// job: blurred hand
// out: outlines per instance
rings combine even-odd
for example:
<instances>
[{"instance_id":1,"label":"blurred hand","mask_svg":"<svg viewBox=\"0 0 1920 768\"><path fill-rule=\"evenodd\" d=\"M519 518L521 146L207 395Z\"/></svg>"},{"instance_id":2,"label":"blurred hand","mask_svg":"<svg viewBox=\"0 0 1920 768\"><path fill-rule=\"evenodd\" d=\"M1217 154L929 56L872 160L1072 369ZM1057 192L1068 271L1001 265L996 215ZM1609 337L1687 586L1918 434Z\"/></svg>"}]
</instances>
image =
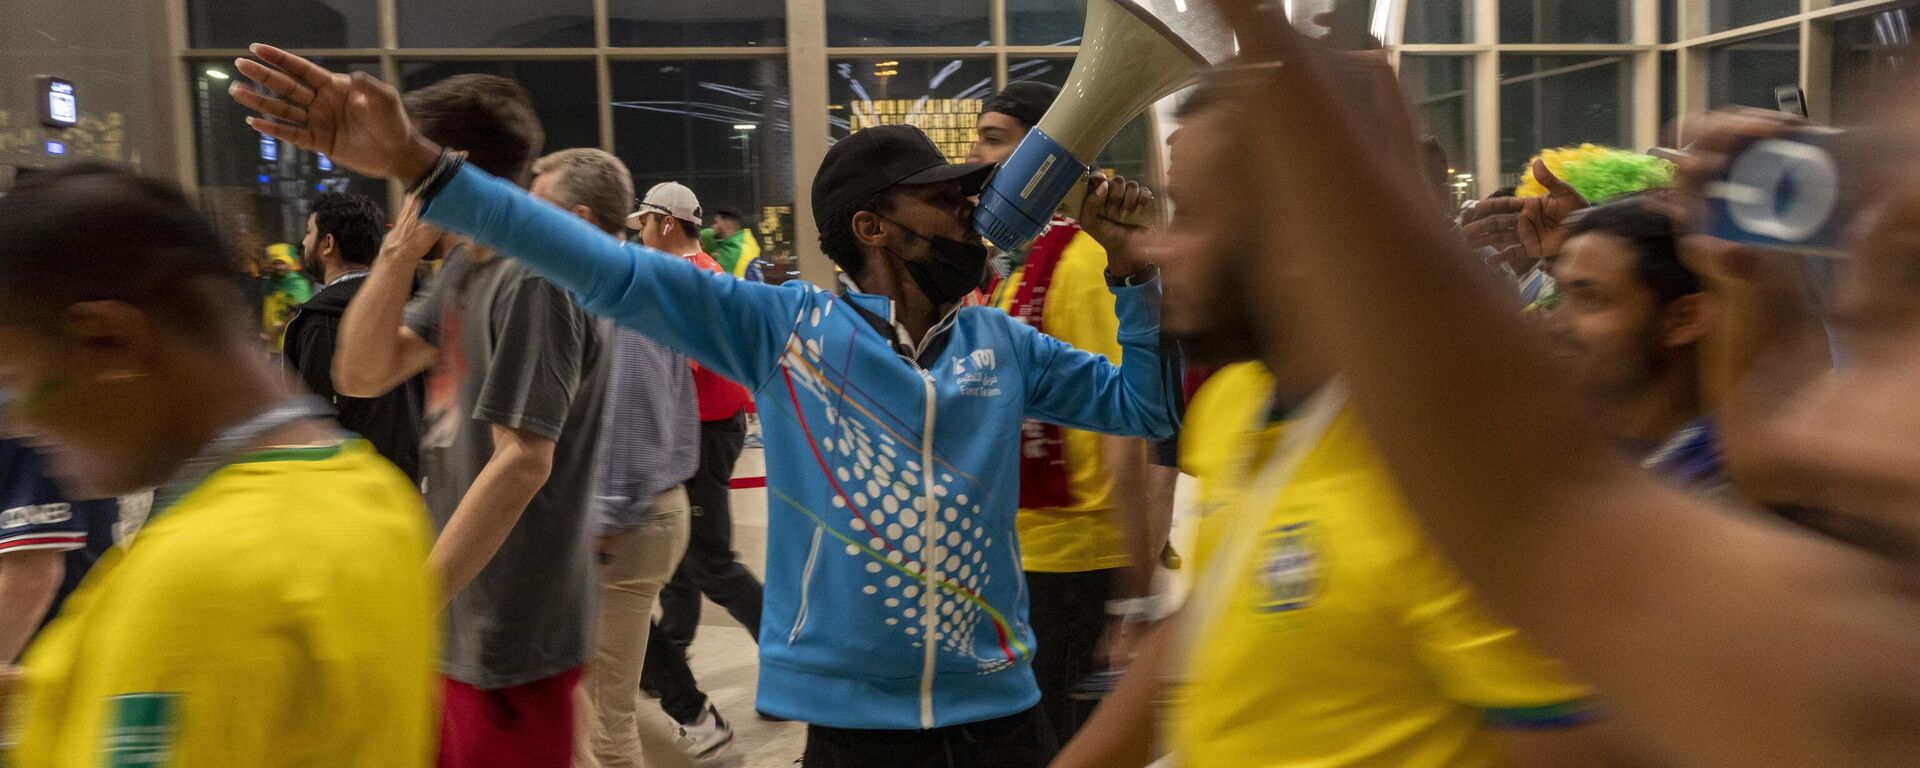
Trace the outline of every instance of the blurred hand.
<instances>
[{"instance_id":1,"label":"blurred hand","mask_svg":"<svg viewBox=\"0 0 1920 768\"><path fill-rule=\"evenodd\" d=\"M401 261L418 261L429 255L435 245L443 236L443 232L426 224L420 219L421 205L417 198L409 197L393 227L384 238L379 258Z\"/></svg>"},{"instance_id":2,"label":"blurred hand","mask_svg":"<svg viewBox=\"0 0 1920 768\"><path fill-rule=\"evenodd\" d=\"M1516 249L1527 260L1537 262L1556 256L1567 238L1566 222L1573 213L1590 206L1582 195L1552 173L1542 161L1536 161L1532 171L1549 192L1545 197L1525 198L1491 198L1477 201L1463 217L1462 233L1470 247L1492 247L1504 251Z\"/></svg>"},{"instance_id":3,"label":"blurred hand","mask_svg":"<svg viewBox=\"0 0 1920 768\"><path fill-rule=\"evenodd\" d=\"M1151 230L1150 226L1136 224L1154 198L1152 191L1138 182L1117 176L1110 178L1091 173L1087 178L1088 192L1083 201L1078 217L1081 228L1108 252L1110 273L1123 278L1145 268L1147 264L1135 256L1133 246L1136 238Z\"/></svg>"},{"instance_id":4,"label":"blurred hand","mask_svg":"<svg viewBox=\"0 0 1920 768\"><path fill-rule=\"evenodd\" d=\"M392 178L411 184L430 170L439 150L413 129L395 88L363 73L335 74L304 58L266 44L255 44L250 49L261 60L235 59L238 71L268 91L264 93L233 84L228 91L240 104L264 116L246 118L249 125L261 133L290 142L304 149L327 154L332 160L363 175Z\"/></svg>"}]
</instances>

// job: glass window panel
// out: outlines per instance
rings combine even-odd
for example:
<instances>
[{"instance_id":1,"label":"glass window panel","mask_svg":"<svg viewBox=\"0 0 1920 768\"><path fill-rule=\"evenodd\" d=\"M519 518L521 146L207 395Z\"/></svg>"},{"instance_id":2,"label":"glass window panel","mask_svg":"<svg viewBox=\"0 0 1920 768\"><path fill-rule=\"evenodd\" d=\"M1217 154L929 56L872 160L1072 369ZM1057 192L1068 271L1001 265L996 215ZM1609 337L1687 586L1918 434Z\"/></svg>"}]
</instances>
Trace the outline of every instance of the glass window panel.
<instances>
[{"instance_id":1,"label":"glass window panel","mask_svg":"<svg viewBox=\"0 0 1920 768\"><path fill-rule=\"evenodd\" d=\"M1446 56L1403 54L1400 63L1400 78L1404 92L1425 133L1435 138L1446 153L1450 165L1456 174L1470 174L1475 166L1474 143L1474 119L1473 58L1469 56Z\"/></svg>"},{"instance_id":2,"label":"glass window panel","mask_svg":"<svg viewBox=\"0 0 1920 768\"><path fill-rule=\"evenodd\" d=\"M1793 15L1800 11L1800 0L1707 0L1708 32L1719 32Z\"/></svg>"},{"instance_id":3,"label":"glass window panel","mask_svg":"<svg viewBox=\"0 0 1920 768\"><path fill-rule=\"evenodd\" d=\"M1403 42L1411 44L1444 44L1472 42L1474 1L1469 0L1409 0L1404 4L1405 14Z\"/></svg>"},{"instance_id":4,"label":"glass window panel","mask_svg":"<svg viewBox=\"0 0 1920 768\"><path fill-rule=\"evenodd\" d=\"M289 48L323 48L378 47L379 41L376 0L187 0L191 46L201 48L243 48L254 42L269 42Z\"/></svg>"},{"instance_id":5,"label":"glass window panel","mask_svg":"<svg viewBox=\"0 0 1920 768\"><path fill-rule=\"evenodd\" d=\"M265 138L244 124L243 118L253 113L240 106L226 91L235 82L251 85L233 70L230 59L187 63L194 120L200 205L247 258L261 259L268 245L287 243L297 248L304 237L309 200L321 191L344 191L367 195L384 208L387 201L387 182L355 175L318 154L300 150L285 142ZM335 71L362 71L378 76L378 66L372 62L320 61Z\"/></svg>"},{"instance_id":6,"label":"glass window panel","mask_svg":"<svg viewBox=\"0 0 1920 768\"><path fill-rule=\"evenodd\" d=\"M1664 43L1676 42L1679 37L1679 0L1660 0L1660 41Z\"/></svg>"},{"instance_id":7,"label":"glass window panel","mask_svg":"<svg viewBox=\"0 0 1920 768\"><path fill-rule=\"evenodd\" d=\"M1675 129L1679 113L1678 96L1678 53L1670 51L1660 53L1660 74L1661 110L1659 116L1661 127L1661 145L1674 148L1679 145L1677 133Z\"/></svg>"},{"instance_id":8,"label":"glass window panel","mask_svg":"<svg viewBox=\"0 0 1920 768\"><path fill-rule=\"evenodd\" d=\"M1499 42L1520 44L1617 43L1626 41L1631 27L1629 20L1631 0L1499 0Z\"/></svg>"},{"instance_id":9,"label":"glass window panel","mask_svg":"<svg viewBox=\"0 0 1920 768\"><path fill-rule=\"evenodd\" d=\"M783 59L614 62L611 67L615 150L633 173L637 196L660 182L675 181L692 188L709 215L723 207L740 210L758 235L766 258L777 264L792 254L793 210L795 195L787 69Z\"/></svg>"},{"instance_id":10,"label":"glass window panel","mask_svg":"<svg viewBox=\"0 0 1920 768\"><path fill-rule=\"evenodd\" d=\"M1144 113L1132 120L1120 130L1103 150L1094 163L1097 168L1133 179L1151 181L1149 165L1151 161L1149 143L1152 139L1151 118ZM1027 80L1044 82L1057 86L1063 86L1073 64L1073 59L1029 59L1009 62L1008 82Z\"/></svg>"},{"instance_id":11,"label":"glass window panel","mask_svg":"<svg viewBox=\"0 0 1920 768\"><path fill-rule=\"evenodd\" d=\"M1876 116L1884 101L1881 93L1893 80L1895 74L1911 66L1912 55L1907 49L1915 35L1916 22L1920 20L1920 3L1909 3L1895 8L1836 21L1833 25L1831 70L1832 76L1831 94L1834 123L1841 125L1858 125Z\"/></svg>"},{"instance_id":12,"label":"glass window panel","mask_svg":"<svg viewBox=\"0 0 1920 768\"><path fill-rule=\"evenodd\" d=\"M1014 45L1078 45L1081 39L1086 15L1086 0L1006 0L1007 43Z\"/></svg>"},{"instance_id":13,"label":"glass window panel","mask_svg":"<svg viewBox=\"0 0 1920 768\"><path fill-rule=\"evenodd\" d=\"M489 0L482 4L468 0L396 0L399 42L404 47L586 47L594 45L593 0Z\"/></svg>"},{"instance_id":14,"label":"glass window panel","mask_svg":"<svg viewBox=\"0 0 1920 768\"><path fill-rule=\"evenodd\" d=\"M851 58L829 60L829 136L835 141L861 128L889 124L913 124L925 130L951 161L961 162L970 146L982 101L995 88L992 58L937 59L895 59Z\"/></svg>"},{"instance_id":15,"label":"glass window panel","mask_svg":"<svg viewBox=\"0 0 1920 768\"><path fill-rule=\"evenodd\" d=\"M783 0L706 0L702 2L672 3L655 0L608 0L609 41L612 46L780 46L786 43L785 5Z\"/></svg>"},{"instance_id":16,"label":"glass window panel","mask_svg":"<svg viewBox=\"0 0 1920 768\"><path fill-rule=\"evenodd\" d=\"M545 134L542 154L570 147L600 147L595 66L591 61L561 60L523 60L479 61L451 60L403 62L400 69L403 90L419 89L454 75L473 73L497 75L514 80L529 92Z\"/></svg>"},{"instance_id":17,"label":"glass window panel","mask_svg":"<svg viewBox=\"0 0 1920 768\"><path fill-rule=\"evenodd\" d=\"M839 47L921 46L984 46L990 43L989 0L941 0L937 2L907 2L900 0L825 0L828 45Z\"/></svg>"},{"instance_id":18,"label":"glass window panel","mask_svg":"<svg viewBox=\"0 0 1920 768\"><path fill-rule=\"evenodd\" d=\"M1799 84L1799 32L1795 30L1743 40L1714 48L1709 59L1709 106L1715 108L1734 105L1774 109L1778 106L1775 90L1778 86Z\"/></svg>"},{"instance_id":19,"label":"glass window panel","mask_svg":"<svg viewBox=\"0 0 1920 768\"><path fill-rule=\"evenodd\" d=\"M1527 161L1542 149L1593 143L1620 147L1627 141L1631 116L1626 57L1610 56L1502 55L1500 89L1502 186L1513 184Z\"/></svg>"}]
</instances>

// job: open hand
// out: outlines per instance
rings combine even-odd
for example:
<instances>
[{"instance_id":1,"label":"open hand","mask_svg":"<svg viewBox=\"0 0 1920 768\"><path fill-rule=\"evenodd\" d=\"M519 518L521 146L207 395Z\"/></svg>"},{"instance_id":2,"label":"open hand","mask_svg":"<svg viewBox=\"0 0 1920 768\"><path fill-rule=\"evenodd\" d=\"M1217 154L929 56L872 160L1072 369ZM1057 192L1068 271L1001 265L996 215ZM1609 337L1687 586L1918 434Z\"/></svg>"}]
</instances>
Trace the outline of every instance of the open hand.
<instances>
[{"instance_id":1,"label":"open hand","mask_svg":"<svg viewBox=\"0 0 1920 768\"><path fill-rule=\"evenodd\" d=\"M270 45L254 44L250 49L260 60L235 59L237 70L266 90L260 92L234 83L228 92L242 105L262 115L247 118L248 125L263 134L290 142L304 149L326 154L334 161L362 175L391 178L410 183L425 175L436 159L439 149L415 132L402 107L398 92L391 86L358 71L351 75L334 73L309 60Z\"/></svg>"}]
</instances>

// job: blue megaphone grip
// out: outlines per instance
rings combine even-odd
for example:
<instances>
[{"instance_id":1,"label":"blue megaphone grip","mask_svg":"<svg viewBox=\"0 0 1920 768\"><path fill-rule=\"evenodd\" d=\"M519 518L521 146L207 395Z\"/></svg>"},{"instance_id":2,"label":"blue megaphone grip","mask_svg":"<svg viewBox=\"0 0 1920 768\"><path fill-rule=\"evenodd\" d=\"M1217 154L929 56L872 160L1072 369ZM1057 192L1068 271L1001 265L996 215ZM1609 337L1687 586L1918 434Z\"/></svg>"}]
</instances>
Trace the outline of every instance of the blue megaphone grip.
<instances>
[{"instance_id":1,"label":"blue megaphone grip","mask_svg":"<svg viewBox=\"0 0 1920 768\"><path fill-rule=\"evenodd\" d=\"M1021 247L1043 231L1055 210L1071 189L1088 171L1088 167L1042 130L1035 128L1030 131L1010 158L1003 164L981 196L980 206L975 213L975 228L984 237L998 247L1009 250Z\"/></svg>"}]
</instances>

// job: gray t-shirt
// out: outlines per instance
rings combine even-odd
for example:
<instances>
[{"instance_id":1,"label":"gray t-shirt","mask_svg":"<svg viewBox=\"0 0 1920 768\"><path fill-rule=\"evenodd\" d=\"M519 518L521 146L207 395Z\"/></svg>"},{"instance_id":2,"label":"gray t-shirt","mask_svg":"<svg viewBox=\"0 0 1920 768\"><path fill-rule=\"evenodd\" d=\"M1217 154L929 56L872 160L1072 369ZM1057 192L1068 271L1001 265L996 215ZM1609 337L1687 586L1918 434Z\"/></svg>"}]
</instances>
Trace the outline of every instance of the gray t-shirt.
<instances>
[{"instance_id":1,"label":"gray t-shirt","mask_svg":"<svg viewBox=\"0 0 1920 768\"><path fill-rule=\"evenodd\" d=\"M608 377L608 324L585 313L567 292L505 257L476 262L465 247L451 254L431 292L407 306L406 325L440 350L428 379L421 461L428 508L442 530L492 454L494 425L527 431L557 441L551 473L493 559L449 605L443 671L447 676L483 689L499 689L547 678L585 663L591 651L596 576L590 511L598 442Z\"/></svg>"}]
</instances>

